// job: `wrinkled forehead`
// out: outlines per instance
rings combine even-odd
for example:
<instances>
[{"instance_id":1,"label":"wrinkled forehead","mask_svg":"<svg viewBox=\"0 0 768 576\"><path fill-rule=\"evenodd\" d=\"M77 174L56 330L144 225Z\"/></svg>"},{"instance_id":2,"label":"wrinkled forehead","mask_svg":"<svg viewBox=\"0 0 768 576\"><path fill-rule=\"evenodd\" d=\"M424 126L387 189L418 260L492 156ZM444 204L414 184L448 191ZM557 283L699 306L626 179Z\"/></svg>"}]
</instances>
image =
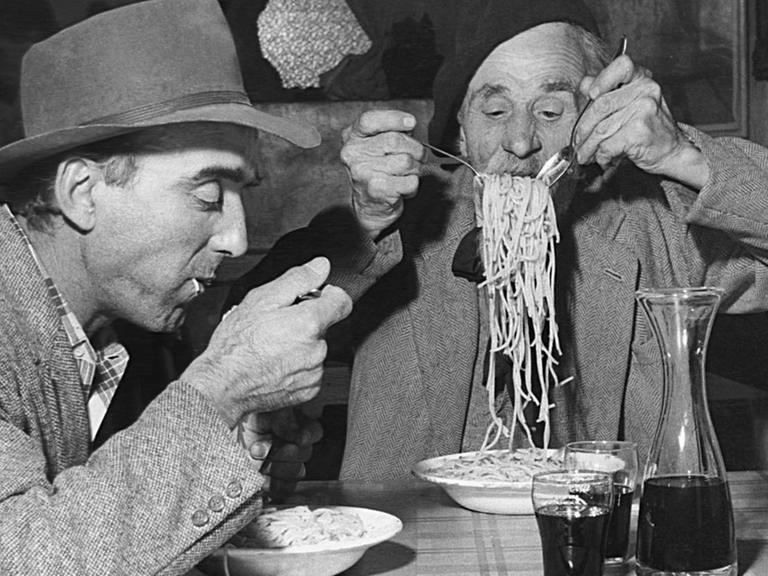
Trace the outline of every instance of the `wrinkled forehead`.
<instances>
[{"instance_id":1,"label":"wrinkled forehead","mask_svg":"<svg viewBox=\"0 0 768 576\"><path fill-rule=\"evenodd\" d=\"M526 86L540 86L553 83L564 83L575 91L585 72L585 56L576 32L571 25L564 23L545 23L520 33L497 46L486 58L475 73L468 87L468 96L485 86L511 83Z\"/></svg>"},{"instance_id":2,"label":"wrinkled forehead","mask_svg":"<svg viewBox=\"0 0 768 576\"><path fill-rule=\"evenodd\" d=\"M152 128L129 135L128 152L133 155L137 166L155 165L158 160L168 163L168 170L182 168L182 172L187 171L200 171L211 174L216 170L227 172L232 180L245 182L255 179L258 173L259 156L258 133L254 129L226 123L192 122Z\"/></svg>"}]
</instances>

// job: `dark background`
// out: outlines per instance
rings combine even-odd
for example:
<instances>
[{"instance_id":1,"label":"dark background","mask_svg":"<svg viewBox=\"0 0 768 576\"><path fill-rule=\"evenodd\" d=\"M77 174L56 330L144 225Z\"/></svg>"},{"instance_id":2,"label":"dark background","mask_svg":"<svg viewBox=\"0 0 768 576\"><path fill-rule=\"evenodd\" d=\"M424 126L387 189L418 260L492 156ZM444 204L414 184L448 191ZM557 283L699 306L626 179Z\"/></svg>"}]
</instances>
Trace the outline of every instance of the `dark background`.
<instances>
[{"instance_id":1,"label":"dark background","mask_svg":"<svg viewBox=\"0 0 768 576\"><path fill-rule=\"evenodd\" d=\"M455 0L346 0L374 45L366 54L347 57L333 70L323 75L320 88L282 89L278 74L261 53L258 41L256 19L269 0L219 0L233 31L242 65L246 88L253 102L292 102L334 100L391 100L411 98L430 98L432 80L451 43ZM746 134L742 100L745 78L740 76L737 63L744 55L734 53L734 35L738 33L740 23L736 21L738 1L723 4L715 0L584 0L593 10L605 37L612 45L624 33L630 38L629 52L638 61L649 68L663 87L672 111L679 120L718 131ZM16 100L19 67L23 53L30 44L88 16L136 0L3 0L0 6L0 144L18 138L20 129Z\"/></svg>"},{"instance_id":2,"label":"dark background","mask_svg":"<svg viewBox=\"0 0 768 576\"><path fill-rule=\"evenodd\" d=\"M256 19L268 0L220 0L234 33L243 68L245 85L253 102L313 102L431 98L431 81L450 45L452 0L352 0L348 2L374 44L366 55L347 57L337 68L323 77L321 88L285 90L275 69L261 56L256 33ZM589 0L609 41L622 32L628 34L632 56L642 61L641 53L661 84L677 118L697 124L732 124L734 134L744 131L733 105L738 99L739 82L734 82L736 68L728 24L714 22L714 29L723 28L723 36L699 29L702 2L695 0L633 0L633 10L626 10L628 0ZM20 138L21 132L17 98L18 78L22 55L30 45L87 16L131 1L56 0L56 5L43 0L2 0L0 7L0 144ZM129 424L141 410L195 354L182 335L160 336L146 333L131 326L118 325L134 359L110 411L109 432ZM768 323L764 314L718 317L709 345L708 371L757 390L768 390L768 368L764 361L768 340ZM751 440L750 422L756 408L727 396L710 404L730 468L754 467L755 447ZM336 404L323 409L326 438L309 476L333 477L341 455L344 433L345 406ZM737 58L746 59L746 48L742 49Z\"/></svg>"}]
</instances>

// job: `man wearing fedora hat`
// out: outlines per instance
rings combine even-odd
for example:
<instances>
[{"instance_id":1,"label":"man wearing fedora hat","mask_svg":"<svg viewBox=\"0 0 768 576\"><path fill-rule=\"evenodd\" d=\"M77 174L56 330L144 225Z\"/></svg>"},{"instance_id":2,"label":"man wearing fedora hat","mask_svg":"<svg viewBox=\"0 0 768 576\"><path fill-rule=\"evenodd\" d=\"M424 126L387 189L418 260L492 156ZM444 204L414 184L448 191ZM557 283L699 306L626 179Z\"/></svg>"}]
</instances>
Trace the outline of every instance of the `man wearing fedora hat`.
<instances>
[{"instance_id":1,"label":"man wearing fedora hat","mask_svg":"<svg viewBox=\"0 0 768 576\"><path fill-rule=\"evenodd\" d=\"M307 149L320 143L315 129L253 109L244 92L232 38L216 0L150 0L97 15L32 46L24 58L20 83L25 137L0 149L0 467L0 571L5 574L178 574L188 570L252 518L266 490L289 486L298 479L318 430L269 416L316 395L326 350L325 330L350 312L350 298L339 288L326 284L318 298L296 303L297 296L325 284L330 263L317 257L251 293L216 329L206 350L144 412L137 422L92 450L92 440L128 361L125 350L107 331L112 320L124 319L152 332L173 331L183 321L186 307L213 281L217 266L225 259L241 255L247 247L242 199L258 184L253 141L262 129ZM242 442L243 422L256 412L259 431L273 433L267 466L264 442Z\"/></svg>"},{"instance_id":2,"label":"man wearing fedora hat","mask_svg":"<svg viewBox=\"0 0 768 576\"><path fill-rule=\"evenodd\" d=\"M768 310L768 219L764 194L768 186L768 150L737 138L713 138L673 120L659 87L627 54L612 60L587 7L577 0L467 0L457 12L454 46L434 82L434 112L428 132L432 144L464 155L476 170L534 177L547 159L568 143L576 118L589 96L595 101L577 125L576 142L584 179L563 178L551 189L560 227L555 298L562 355L557 358L558 380L571 382L550 391L552 446L574 439L626 438L638 441L643 457L650 445L660 411L662 378L658 349L633 298L636 288L710 284L726 290L721 310L731 313ZM293 258L322 253L331 256L334 267L331 278L357 299L350 319L358 343L354 357L342 478L373 480L409 476L412 465L424 458L480 448L489 419L486 387L489 327L486 297L476 284L483 279L477 256L479 188L471 171L461 165L449 177L433 178L434 168L425 166L428 151L410 135L416 118L391 109L364 112L345 132L341 156L351 176L355 240L329 243L328 225L345 226L323 213L306 228L283 237L268 260L246 276L236 290L275 275ZM497 394L498 409L509 415L509 395ZM496 389L510 385L500 373ZM529 422L542 443L541 427Z\"/></svg>"}]
</instances>

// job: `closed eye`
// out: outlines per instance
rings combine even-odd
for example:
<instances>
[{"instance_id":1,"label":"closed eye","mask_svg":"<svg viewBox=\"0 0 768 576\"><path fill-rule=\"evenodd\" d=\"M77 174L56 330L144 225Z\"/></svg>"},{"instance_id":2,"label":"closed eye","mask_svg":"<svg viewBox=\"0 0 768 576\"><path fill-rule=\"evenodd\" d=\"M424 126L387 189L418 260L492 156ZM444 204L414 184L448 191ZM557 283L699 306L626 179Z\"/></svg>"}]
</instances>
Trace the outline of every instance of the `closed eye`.
<instances>
[{"instance_id":1,"label":"closed eye","mask_svg":"<svg viewBox=\"0 0 768 576\"><path fill-rule=\"evenodd\" d=\"M539 98L534 104L533 109L535 116L549 122L559 120L563 115L568 105L562 98L554 95Z\"/></svg>"},{"instance_id":2,"label":"closed eye","mask_svg":"<svg viewBox=\"0 0 768 576\"><path fill-rule=\"evenodd\" d=\"M223 204L223 187L220 181L216 180L213 180L199 184L193 191L193 197L201 209L206 212L217 211L221 211Z\"/></svg>"}]
</instances>

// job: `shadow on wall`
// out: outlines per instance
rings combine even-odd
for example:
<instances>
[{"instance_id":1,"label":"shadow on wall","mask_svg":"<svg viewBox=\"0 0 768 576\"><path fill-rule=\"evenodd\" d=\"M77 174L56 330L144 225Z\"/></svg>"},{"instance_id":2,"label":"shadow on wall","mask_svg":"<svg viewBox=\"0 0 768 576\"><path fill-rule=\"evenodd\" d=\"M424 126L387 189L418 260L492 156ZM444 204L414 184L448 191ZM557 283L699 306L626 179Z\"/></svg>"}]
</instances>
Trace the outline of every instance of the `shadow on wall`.
<instances>
[{"instance_id":1,"label":"shadow on wall","mask_svg":"<svg viewBox=\"0 0 768 576\"><path fill-rule=\"evenodd\" d=\"M186 339L197 353L204 349L213 330L218 323L221 309L231 282L255 266L275 242L287 232L304 226L320 211L333 205L347 205L350 191L348 176L339 156L342 143L341 132L365 110L391 108L409 111L418 119L414 137L426 138L427 124L432 112L431 100L404 100L380 102L317 102L256 104L260 108L272 114L290 117L316 126L322 137L322 145L310 150L300 149L281 139L268 134L260 134L257 165L262 180L260 186L244 199L248 230L249 251L244 257L225 261L219 269L217 281L190 309L184 329Z\"/></svg>"}]
</instances>

